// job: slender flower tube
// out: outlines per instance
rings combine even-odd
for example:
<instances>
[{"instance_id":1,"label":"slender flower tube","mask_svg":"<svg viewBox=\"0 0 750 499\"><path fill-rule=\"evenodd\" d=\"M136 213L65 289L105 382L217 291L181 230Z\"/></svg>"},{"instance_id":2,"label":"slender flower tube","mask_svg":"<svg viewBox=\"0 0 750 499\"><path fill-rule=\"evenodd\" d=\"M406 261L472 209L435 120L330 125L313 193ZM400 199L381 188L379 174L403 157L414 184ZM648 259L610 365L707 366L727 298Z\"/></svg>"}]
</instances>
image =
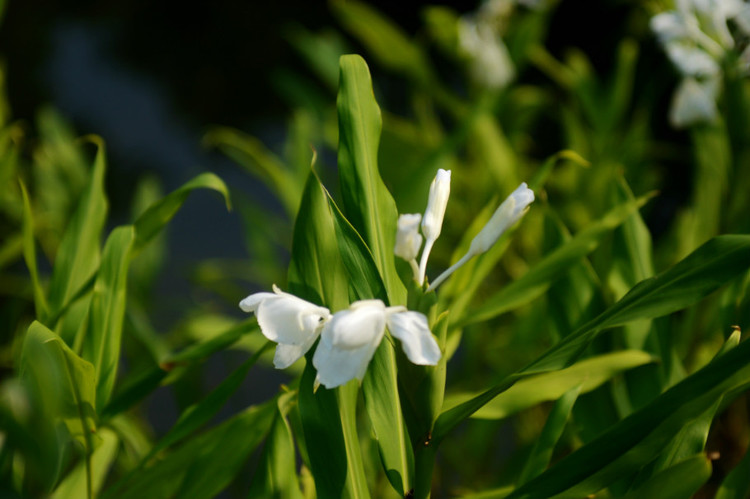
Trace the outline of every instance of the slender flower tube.
<instances>
[{"instance_id":1,"label":"slender flower tube","mask_svg":"<svg viewBox=\"0 0 750 499\"><path fill-rule=\"evenodd\" d=\"M487 223L472 241L466 254L455 264L441 274L428 288L428 292L434 289L471 258L487 251L509 227L516 223L528 210L529 206L535 199L533 191L524 182L500 205Z\"/></svg>"},{"instance_id":2,"label":"slender flower tube","mask_svg":"<svg viewBox=\"0 0 750 499\"><path fill-rule=\"evenodd\" d=\"M398 220L398 225L394 250L394 254L407 261L412 267L414 279L418 282L419 276L419 270L416 258L422 243L422 237L419 233L419 227L421 219L421 214L401 214Z\"/></svg>"},{"instance_id":3,"label":"slender flower tube","mask_svg":"<svg viewBox=\"0 0 750 499\"><path fill-rule=\"evenodd\" d=\"M424 283L427 261L433 245L440 235L444 216L450 194L450 185L451 171L447 170L439 169L430 187L427 207L421 225L423 234L425 238L425 243L419 267L419 273L417 281L421 285Z\"/></svg>"},{"instance_id":4,"label":"slender flower tube","mask_svg":"<svg viewBox=\"0 0 750 499\"><path fill-rule=\"evenodd\" d=\"M365 374L367 367L383 337L386 325L393 336L401 340L403 350L411 362L421 365L436 365L441 356L440 350L429 329L426 317L422 313L409 311L404 307L386 307L381 300L364 300L353 303L349 309L336 312L323 328L320 341L313 357L313 364L317 370L316 385L323 384L327 389L342 385L355 378L361 381Z\"/></svg>"},{"instance_id":5,"label":"slender flower tube","mask_svg":"<svg viewBox=\"0 0 750 499\"><path fill-rule=\"evenodd\" d=\"M274 285L273 293L263 292L252 294L241 301L239 305L243 311L255 313L262 333L268 339L277 343L274 359L274 366L279 370L290 366L305 354L312 346L318 337L323 327L332 317L328 309L303 300L293 295L282 291Z\"/></svg>"}]
</instances>

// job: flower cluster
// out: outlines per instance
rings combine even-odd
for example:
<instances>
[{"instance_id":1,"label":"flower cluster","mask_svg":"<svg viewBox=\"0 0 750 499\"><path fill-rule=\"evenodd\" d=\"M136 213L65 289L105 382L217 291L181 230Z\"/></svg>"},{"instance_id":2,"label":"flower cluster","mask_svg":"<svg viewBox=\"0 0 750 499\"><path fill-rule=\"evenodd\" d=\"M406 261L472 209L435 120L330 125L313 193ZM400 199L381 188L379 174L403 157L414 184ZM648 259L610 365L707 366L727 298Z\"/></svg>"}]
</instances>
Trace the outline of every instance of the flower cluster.
<instances>
[{"instance_id":1,"label":"flower cluster","mask_svg":"<svg viewBox=\"0 0 750 499\"><path fill-rule=\"evenodd\" d=\"M433 245L440 234L450 192L450 171L440 169L430 187L428 202L424 217L417 214L403 214L399 219L394 253L411 264L415 280L420 286L424 284L427 261ZM429 286L428 291L433 290L459 268L475 256L485 252L498 240L505 231L519 220L528 210L529 206L535 199L533 191L529 189L526 183L522 183L497 209L482 230L473 239L467 252L461 259L443 273ZM422 232L425 242L420 263L418 266L416 260L423 238L418 232L420 217Z\"/></svg>"},{"instance_id":2,"label":"flower cluster","mask_svg":"<svg viewBox=\"0 0 750 499\"><path fill-rule=\"evenodd\" d=\"M746 39L750 34L750 4L739 0L677 0L675 10L660 13L651 19L650 26L672 62L683 77L682 81L675 93L670 111L670 121L676 127L686 127L694 124L714 121L717 115L716 100L720 90L722 74L721 65L729 51L738 49L727 22L731 21ZM750 67L750 45L739 55L742 68L746 73Z\"/></svg>"},{"instance_id":3,"label":"flower cluster","mask_svg":"<svg viewBox=\"0 0 750 499\"><path fill-rule=\"evenodd\" d=\"M408 359L417 365L436 365L442 355L437 343L430 331L426 317L418 312L408 311L404 306L388 307L380 300L365 300L354 302L348 309L331 314L328 309L282 291L274 285L273 293L263 292L253 294L240 301L241 310L255 313L261 330L265 337L277 343L273 366L279 369L287 368L305 354L320 336L320 341L313 357L313 364L317 370L316 385L321 384L327 388L333 388L354 379L362 380L368 365L385 334L386 325L393 336L401 341L402 347Z\"/></svg>"},{"instance_id":4,"label":"flower cluster","mask_svg":"<svg viewBox=\"0 0 750 499\"><path fill-rule=\"evenodd\" d=\"M332 314L329 309L284 292L274 285L272 293L262 292L249 295L239 303L242 311L255 313L263 336L277 344L273 365L279 369L287 368L307 353L320 337L312 362L317 371L315 383L332 389L354 379L362 380L368 365L384 336L387 327L393 337L400 340L404 353L411 362L418 365L436 365L441 357L441 351L430 329L425 315L399 306L388 307L380 300L363 300L352 303L349 308ZM417 214L400 215L394 254L410 262L417 282L423 286L428 256L440 233L449 197L451 172L440 169L430 187L428 202L424 216ZM474 239L467 254L435 280L427 290L432 290L469 259L488 250L506 230L523 216L534 199L534 193L523 182L499 207L486 225ZM422 235L425 242L420 263L416 260L423 241Z\"/></svg>"}]
</instances>

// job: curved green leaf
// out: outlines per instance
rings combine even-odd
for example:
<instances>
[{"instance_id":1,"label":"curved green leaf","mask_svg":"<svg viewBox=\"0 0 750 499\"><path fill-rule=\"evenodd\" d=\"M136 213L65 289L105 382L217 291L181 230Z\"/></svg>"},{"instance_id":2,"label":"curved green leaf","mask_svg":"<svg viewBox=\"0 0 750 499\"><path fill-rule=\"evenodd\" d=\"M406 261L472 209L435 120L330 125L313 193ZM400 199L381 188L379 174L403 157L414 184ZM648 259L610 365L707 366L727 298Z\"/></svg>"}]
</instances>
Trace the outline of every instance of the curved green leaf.
<instances>
[{"instance_id":1,"label":"curved green leaf","mask_svg":"<svg viewBox=\"0 0 750 499\"><path fill-rule=\"evenodd\" d=\"M104 141L97 137L90 138L98 147L90 179L82 195L78 206L66 229L55 259L53 272L50 283L49 296L50 313L55 315L95 273L99 265L100 257L100 240L108 209L108 204L104 191L104 178L106 166ZM73 338L67 337L69 332L63 332L63 337L67 342Z\"/></svg>"},{"instance_id":2,"label":"curved green leaf","mask_svg":"<svg viewBox=\"0 0 750 499\"><path fill-rule=\"evenodd\" d=\"M134 247L134 252L138 251L160 232L173 217L193 190L203 188L215 190L223 196L228 210L231 209L231 204L228 189L222 180L213 173L203 173L194 178L152 205L142 214L138 218L134 224L136 236Z\"/></svg>"},{"instance_id":3,"label":"curved green leaf","mask_svg":"<svg viewBox=\"0 0 750 499\"><path fill-rule=\"evenodd\" d=\"M135 232L133 226L122 226L113 230L104 246L101 263L92 295L87 329L81 331L83 339L77 338L77 343L81 340L82 350L82 357L92 362L96 371L97 387L97 413L100 413L107 402L114 386L120 355L120 346L126 302L127 288L127 275L131 252L135 239Z\"/></svg>"}]
</instances>

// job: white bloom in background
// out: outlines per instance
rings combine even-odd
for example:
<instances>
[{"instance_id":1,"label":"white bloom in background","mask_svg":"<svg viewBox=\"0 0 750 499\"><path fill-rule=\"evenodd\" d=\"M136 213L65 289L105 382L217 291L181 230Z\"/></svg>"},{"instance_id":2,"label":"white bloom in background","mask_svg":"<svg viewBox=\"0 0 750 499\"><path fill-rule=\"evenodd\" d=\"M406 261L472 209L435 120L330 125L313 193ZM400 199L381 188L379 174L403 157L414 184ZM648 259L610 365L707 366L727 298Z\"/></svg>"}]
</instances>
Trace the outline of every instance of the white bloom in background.
<instances>
[{"instance_id":1,"label":"white bloom in background","mask_svg":"<svg viewBox=\"0 0 750 499\"><path fill-rule=\"evenodd\" d=\"M274 358L274 366L279 370L290 366L308 351L318 337L324 325L331 317L330 311L326 308L313 304L288 293L283 292L274 285L273 293L263 292L252 294L241 301L239 307L246 312L255 312L262 334L268 339L278 343Z\"/></svg>"},{"instance_id":2,"label":"white bloom in background","mask_svg":"<svg viewBox=\"0 0 750 499\"><path fill-rule=\"evenodd\" d=\"M672 62L684 78L675 92L670 111L670 121L676 128L713 121L717 113L716 101L722 74L721 64L726 58L727 51L733 50L736 45L728 24L731 20L745 37L750 35L750 4L741 0L676 0L676 9L658 14L651 19L650 26ZM747 50L740 55L739 62L742 72L750 69L750 54Z\"/></svg>"},{"instance_id":3,"label":"white bloom in background","mask_svg":"<svg viewBox=\"0 0 750 499\"><path fill-rule=\"evenodd\" d=\"M421 223L422 232L425 238L425 243L420 263L418 279L417 280L420 285L424 283L427 261L433 245L440 234L445 213L450 193L450 187L451 171L447 170L439 169L430 186L427 207Z\"/></svg>"},{"instance_id":4,"label":"white bloom in background","mask_svg":"<svg viewBox=\"0 0 750 499\"><path fill-rule=\"evenodd\" d=\"M422 244L422 237L419 233L419 229L421 218L421 214L401 214L398 220L398 223L394 253L397 256L407 261L411 265L414 279L418 281L419 277L419 269L416 259Z\"/></svg>"},{"instance_id":5,"label":"white bloom in background","mask_svg":"<svg viewBox=\"0 0 750 499\"><path fill-rule=\"evenodd\" d=\"M313 364L317 370L316 384L323 384L327 389L342 385L355 378L362 381L368 365L383 338L387 326L393 336L401 341L403 350L411 362L420 365L436 365L442 355L435 339L430 332L426 317L422 313L409 311L404 307L386 307L381 300L364 300L353 303L349 309L336 312L323 328L320 341L313 357Z\"/></svg>"},{"instance_id":6,"label":"white bloom in background","mask_svg":"<svg viewBox=\"0 0 750 499\"><path fill-rule=\"evenodd\" d=\"M529 189L526 183L522 183L496 210L488 222L472 241L466 254L455 264L445 271L429 286L428 291L434 289L465 263L475 256L485 252L492 247L505 231L519 220L528 210L529 206L535 199L533 191Z\"/></svg>"},{"instance_id":7,"label":"white bloom in background","mask_svg":"<svg viewBox=\"0 0 750 499\"><path fill-rule=\"evenodd\" d=\"M484 87L490 89L501 89L514 78L515 70L506 46L499 37L493 25L488 22L478 21L466 16L459 19L458 30L459 48L468 57L470 66L470 74L475 81Z\"/></svg>"},{"instance_id":8,"label":"white bloom in background","mask_svg":"<svg viewBox=\"0 0 750 499\"><path fill-rule=\"evenodd\" d=\"M716 103L718 91L718 82L714 79L703 81L698 81L692 78L684 78L675 93L669 115L670 121L674 127L681 128L700 123L713 122L718 114Z\"/></svg>"},{"instance_id":9,"label":"white bloom in background","mask_svg":"<svg viewBox=\"0 0 750 499\"><path fill-rule=\"evenodd\" d=\"M699 77L713 76L720 73L720 68L718 62L705 51L695 46L690 46L676 42L668 45L666 48L667 53L671 61L684 76Z\"/></svg>"}]
</instances>

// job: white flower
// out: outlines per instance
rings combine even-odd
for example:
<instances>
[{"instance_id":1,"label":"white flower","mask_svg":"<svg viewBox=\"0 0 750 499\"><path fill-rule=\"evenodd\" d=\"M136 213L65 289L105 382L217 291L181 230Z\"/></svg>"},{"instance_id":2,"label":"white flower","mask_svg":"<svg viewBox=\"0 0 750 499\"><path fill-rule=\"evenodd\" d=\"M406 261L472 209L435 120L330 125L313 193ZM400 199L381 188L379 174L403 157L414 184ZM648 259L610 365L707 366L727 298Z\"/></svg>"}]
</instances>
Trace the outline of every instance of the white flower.
<instances>
[{"instance_id":1,"label":"white flower","mask_svg":"<svg viewBox=\"0 0 750 499\"><path fill-rule=\"evenodd\" d=\"M476 21L470 17L464 17L459 20L458 29L459 46L463 53L468 57L470 66L470 74L475 81L484 87L490 89L499 89L505 86L513 79L515 72L514 67L506 46L498 36L492 25L486 22Z\"/></svg>"},{"instance_id":2,"label":"white flower","mask_svg":"<svg viewBox=\"0 0 750 499\"><path fill-rule=\"evenodd\" d=\"M695 124L715 121L717 114L716 98L718 93L718 83L716 79L710 79L706 81L697 81L692 78L684 78L674 95L669 114L670 122L677 128L682 128Z\"/></svg>"},{"instance_id":3,"label":"white flower","mask_svg":"<svg viewBox=\"0 0 750 499\"><path fill-rule=\"evenodd\" d=\"M429 329L426 317L422 313L409 311L404 307L386 307L381 300L364 300L353 303L349 309L336 312L323 328L320 341L313 357L313 364L317 370L316 384L323 384L327 389L342 385L355 378L361 381L371 360L385 333L386 324L393 337L401 340L403 350L411 362L421 365L436 365L441 356L440 350Z\"/></svg>"},{"instance_id":4,"label":"white flower","mask_svg":"<svg viewBox=\"0 0 750 499\"><path fill-rule=\"evenodd\" d=\"M419 270L416 258L422 243L422 237L419 233L419 227L421 219L421 214L401 214L398 220L398 225L394 250L394 254L407 261L411 265L413 272L413 277L417 282L419 279Z\"/></svg>"},{"instance_id":5,"label":"white flower","mask_svg":"<svg viewBox=\"0 0 750 499\"><path fill-rule=\"evenodd\" d=\"M270 340L278 343L274 358L274 365L278 370L288 367L304 355L314 343L324 325L331 317L330 311L326 308L313 304L288 293L283 292L274 285L273 293L263 292L252 294L241 301L239 305L244 312L255 312L262 334Z\"/></svg>"},{"instance_id":6,"label":"white flower","mask_svg":"<svg viewBox=\"0 0 750 499\"><path fill-rule=\"evenodd\" d=\"M445 212L450 194L450 187L451 171L447 170L439 169L430 186L427 208L421 222L422 232L425 238L425 245L423 250L419 268L418 281L421 285L424 281L427 261L433 244L440 235Z\"/></svg>"},{"instance_id":7,"label":"white flower","mask_svg":"<svg viewBox=\"0 0 750 499\"><path fill-rule=\"evenodd\" d=\"M673 63L684 76L704 77L717 75L720 71L719 65L713 57L699 47L685 45L680 43L670 43L666 48L668 56Z\"/></svg>"},{"instance_id":8,"label":"white flower","mask_svg":"<svg viewBox=\"0 0 750 499\"><path fill-rule=\"evenodd\" d=\"M535 199L534 193L524 182L498 207L488 222L472 241L466 254L455 264L445 271L429 286L428 291L434 289L455 271L473 257L485 252L494 244L507 229L518 221L528 210L529 206Z\"/></svg>"}]
</instances>

